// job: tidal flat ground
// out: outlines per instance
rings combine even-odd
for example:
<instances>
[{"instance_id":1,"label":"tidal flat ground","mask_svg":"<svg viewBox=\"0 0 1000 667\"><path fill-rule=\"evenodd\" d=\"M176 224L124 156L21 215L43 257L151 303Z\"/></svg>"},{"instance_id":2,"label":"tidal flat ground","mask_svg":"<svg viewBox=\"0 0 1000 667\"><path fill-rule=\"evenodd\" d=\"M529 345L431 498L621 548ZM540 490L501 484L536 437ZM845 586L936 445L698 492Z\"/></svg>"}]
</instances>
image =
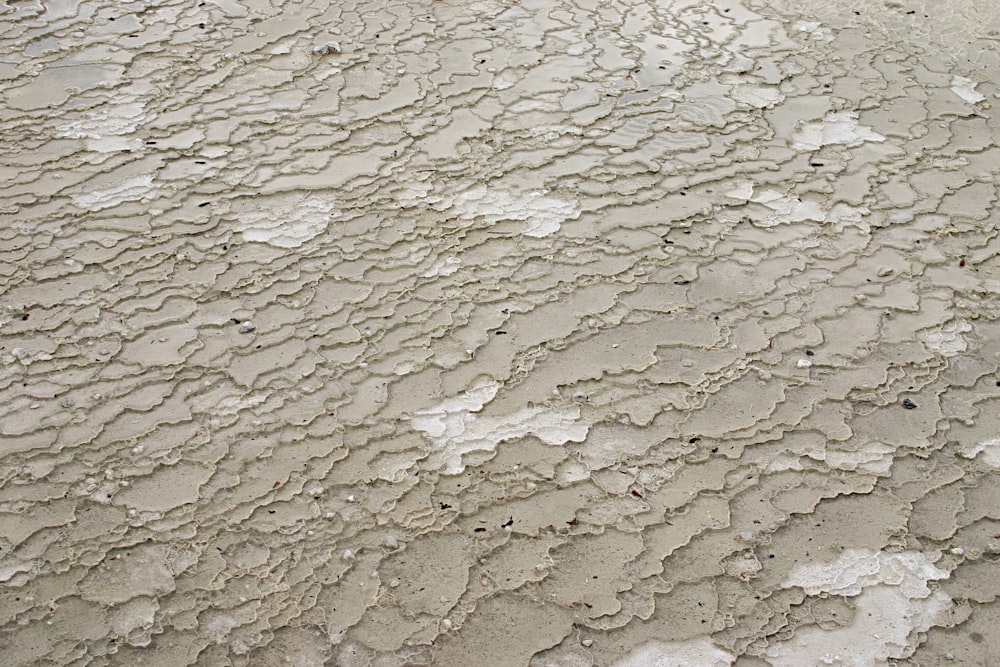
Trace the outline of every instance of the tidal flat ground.
<instances>
[{"instance_id":1,"label":"tidal flat ground","mask_svg":"<svg viewBox=\"0 0 1000 667\"><path fill-rule=\"evenodd\" d=\"M141 0L7 0L0 2L0 665L7 667L406 667L911 667L1000 665L1000 146L1000 4L992 0Z\"/></svg>"}]
</instances>

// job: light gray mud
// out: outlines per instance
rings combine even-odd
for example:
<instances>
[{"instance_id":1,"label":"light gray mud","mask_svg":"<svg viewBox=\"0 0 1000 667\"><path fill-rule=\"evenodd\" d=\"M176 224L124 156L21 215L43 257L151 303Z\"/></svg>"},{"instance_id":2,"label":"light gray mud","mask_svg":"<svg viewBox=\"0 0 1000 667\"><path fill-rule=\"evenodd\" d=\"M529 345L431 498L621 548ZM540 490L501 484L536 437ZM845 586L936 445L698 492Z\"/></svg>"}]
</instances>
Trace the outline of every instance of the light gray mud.
<instances>
[{"instance_id":1,"label":"light gray mud","mask_svg":"<svg viewBox=\"0 0 1000 667\"><path fill-rule=\"evenodd\" d=\"M88 2L11 0L2 3L0 252L0 654L2 665L339 665L726 666L997 665L1000 654L1000 317L997 215L1000 5L990 0L869 2L562 0Z\"/></svg>"}]
</instances>

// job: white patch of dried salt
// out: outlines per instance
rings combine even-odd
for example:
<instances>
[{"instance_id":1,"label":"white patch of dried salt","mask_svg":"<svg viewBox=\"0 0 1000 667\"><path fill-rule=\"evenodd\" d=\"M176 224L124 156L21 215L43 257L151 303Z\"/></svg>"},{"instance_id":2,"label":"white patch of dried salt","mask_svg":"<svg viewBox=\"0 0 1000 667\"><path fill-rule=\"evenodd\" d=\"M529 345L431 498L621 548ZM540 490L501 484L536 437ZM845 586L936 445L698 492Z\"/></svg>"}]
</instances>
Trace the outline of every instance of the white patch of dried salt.
<instances>
[{"instance_id":1,"label":"white patch of dried salt","mask_svg":"<svg viewBox=\"0 0 1000 667\"><path fill-rule=\"evenodd\" d=\"M825 664L846 666L878 664L891 658L906 658L914 651L908 639L912 632L923 632L945 620L953 601L947 595L929 588L927 582L949 578L949 573L936 567L923 552L911 551L893 553L879 552L865 548L846 549L834 562L803 564L795 568L784 582L783 587L801 587L808 595L834 595L851 597L856 610L853 622L840 628L826 629L813 625L798 628L790 639L771 646L766 653L773 667L800 667L803 656L815 656Z\"/></svg>"},{"instance_id":2,"label":"white patch of dried salt","mask_svg":"<svg viewBox=\"0 0 1000 667\"><path fill-rule=\"evenodd\" d=\"M72 200L74 204L81 208L97 211L130 201L136 201L151 194L153 187L153 179L151 175L143 175L124 180L118 184L108 188L72 195Z\"/></svg>"},{"instance_id":3,"label":"white patch of dried salt","mask_svg":"<svg viewBox=\"0 0 1000 667\"><path fill-rule=\"evenodd\" d=\"M786 97L776 88L745 85L735 85L732 89L732 98L738 102L742 102L754 108L769 108L783 101Z\"/></svg>"},{"instance_id":4,"label":"white patch of dried salt","mask_svg":"<svg viewBox=\"0 0 1000 667\"><path fill-rule=\"evenodd\" d=\"M810 221L822 222L826 219L825 213L815 202L805 201L770 190L765 190L750 199L751 202L761 204L772 211L767 217L756 224L767 227L795 222Z\"/></svg>"},{"instance_id":5,"label":"white patch of dried salt","mask_svg":"<svg viewBox=\"0 0 1000 667\"><path fill-rule=\"evenodd\" d=\"M142 122L146 120L145 105L139 101L131 103L106 105L88 113L82 120L75 120L59 125L56 136L67 138L76 138L85 139L86 149L100 153L106 153L138 149L142 144L142 140L136 137L129 138L127 135L134 133Z\"/></svg>"},{"instance_id":6,"label":"white patch of dried salt","mask_svg":"<svg viewBox=\"0 0 1000 667\"><path fill-rule=\"evenodd\" d=\"M796 30L807 35L812 39L825 42L832 42L833 36L829 30L823 28L821 23L817 22L811 22L801 21L795 24Z\"/></svg>"},{"instance_id":7,"label":"white patch of dried salt","mask_svg":"<svg viewBox=\"0 0 1000 667\"><path fill-rule=\"evenodd\" d=\"M896 448L878 441L870 441L853 450L842 450L827 448L823 458L831 468L855 472L861 472L878 475L884 475L888 473L892 465Z\"/></svg>"},{"instance_id":8,"label":"white patch of dried salt","mask_svg":"<svg viewBox=\"0 0 1000 667\"><path fill-rule=\"evenodd\" d=\"M526 225L524 235L539 238L557 232L564 221L579 218L580 212L573 203L552 197L545 191L537 191L515 194L489 189L484 185L478 185L450 199L443 200L435 206L440 210L450 210L464 226L469 226L478 220L490 225L505 221L524 221Z\"/></svg>"},{"instance_id":9,"label":"white patch of dried salt","mask_svg":"<svg viewBox=\"0 0 1000 667\"><path fill-rule=\"evenodd\" d=\"M462 266L462 262L460 258L453 256L447 256L442 258L427 270L422 276L428 278L451 275L457 271Z\"/></svg>"},{"instance_id":10,"label":"white patch of dried salt","mask_svg":"<svg viewBox=\"0 0 1000 667\"><path fill-rule=\"evenodd\" d=\"M918 338L931 350L939 353L947 357L953 357L965 351L968 347L968 343L963 334L972 330L972 326L967 321L958 320L946 323L938 330L918 333Z\"/></svg>"},{"instance_id":11,"label":"white patch of dried salt","mask_svg":"<svg viewBox=\"0 0 1000 667\"><path fill-rule=\"evenodd\" d=\"M495 397L501 385L491 380L481 384L456 397L447 399L434 408L417 413L409 419L413 427L429 438L434 445L434 450L442 455L445 473L458 474L464 470L462 455L476 451L494 451L501 442L525 436L532 435L550 445L562 445L568 442L582 442L589 431L589 426L578 422L580 415L579 406L569 406L560 408L528 407L507 415L486 417L475 414Z\"/></svg>"},{"instance_id":12,"label":"white patch of dried salt","mask_svg":"<svg viewBox=\"0 0 1000 667\"><path fill-rule=\"evenodd\" d=\"M884 136L875 132L870 127L858 125L858 113L852 111L830 112L820 121L812 121L803 124L793 135L794 147L800 150L817 150L823 146L836 144L845 145L849 147L858 146L867 141L880 142L885 140Z\"/></svg>"},{"instance_id":13,"label":"white patch of dried salt","mask_svg":"<svg viewBox=\"0 0 1000 667\"><path fill-rule=\"evenodd\" d=\"M753 196L754 188L754 184L751 180L742 179L733 181L733 187L725 192L725 197L745 203Z\"/></svg>"},{"instance_id":14,"label":"white patch of dried salt","mask_svg":"<svg viewBox=\"0 0 1000 667\"><path fill-rule=\"evenodd\" d=\"M735 655L714 645L708 637L704 637L683 641L665 641L651 640L635 648L627 655L613 663L613 667L731 667L737 659Z\"/></svg>"},{"instance_id":15,"label":"white patch of dried salt","mask_svg":"<svg viewBox=\"0 0 1000 667\"><path fill-rule=\"evenodd\" d=\"M332 203L318 198L298 196L291 199L288 203L273 206L267 209L242 212L235 224L235 229L243 233L243 237L248 241L262 243L283 248L297 248L324 232L327 228L332 217L338 214Z\"/></svg>"},{"instance_id":16,"label":"white patch of dried salt","mask_svg":"<svg viewBox=\"0 0 1000 667\"><path fill-rule=\"evenodd\" d=\"M979 457L984 464L995 469L1000 469L1000 438L993 438L974 444L968 444L963 446L960 452L963 457L970 459Z\"/></svg>"},{"instance_id":17,"label":"white patch of dried salt","mask_svg":"<svg viewBox=\"0 0 1000 667\"><path fill-rule=\"evenodd\" d=\"M952 79L950 90L966 102L973 104L984 101L987 97L975 90L978 83L969 78L955 75Z\"/></svg>"}]
</instances>

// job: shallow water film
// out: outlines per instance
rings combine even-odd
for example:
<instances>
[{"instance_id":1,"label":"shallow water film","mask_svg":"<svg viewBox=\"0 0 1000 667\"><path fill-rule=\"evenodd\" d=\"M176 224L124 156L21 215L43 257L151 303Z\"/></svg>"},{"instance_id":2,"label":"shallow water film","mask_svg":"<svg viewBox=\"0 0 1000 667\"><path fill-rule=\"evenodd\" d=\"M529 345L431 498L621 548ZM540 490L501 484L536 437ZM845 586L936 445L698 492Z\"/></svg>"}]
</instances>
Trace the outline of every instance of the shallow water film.
<instances>
[{"instance_id":1,"label":"shallow water film","mask_svg":"<svg viewBox=\"0 0 1000 667\"><path fill-rule=\"evenodd\" d=\"M1000 240L998 236L1000 5L992 0L347 0L143 1L5 0L0 6L0 658L2 666L219 666L846 667L1000 665Z\"/></svg>"}]
</instances>

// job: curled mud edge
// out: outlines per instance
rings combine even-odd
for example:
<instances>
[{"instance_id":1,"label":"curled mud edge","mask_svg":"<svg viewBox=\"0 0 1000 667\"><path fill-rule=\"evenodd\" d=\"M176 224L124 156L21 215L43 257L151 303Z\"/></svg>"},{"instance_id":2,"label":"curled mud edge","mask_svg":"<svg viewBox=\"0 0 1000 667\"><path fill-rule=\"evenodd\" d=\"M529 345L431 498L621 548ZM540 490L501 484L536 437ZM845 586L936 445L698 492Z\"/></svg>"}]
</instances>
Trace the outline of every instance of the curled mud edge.
<instances>
[{"instance_id":1,"label":"curled mud edge","mask_svg":"<svg viewBox=\"0 0 1000 667\"><path fill-rule=\"evenodd\" d=\"M853 2L842 0L363 2L72 2L31 0L0 5L0 144L0 665L75 665L735 667L992 665L1000 654L1000 299L997 194L1000 5L986 0Z\"/></svg>"}]
</instances>

